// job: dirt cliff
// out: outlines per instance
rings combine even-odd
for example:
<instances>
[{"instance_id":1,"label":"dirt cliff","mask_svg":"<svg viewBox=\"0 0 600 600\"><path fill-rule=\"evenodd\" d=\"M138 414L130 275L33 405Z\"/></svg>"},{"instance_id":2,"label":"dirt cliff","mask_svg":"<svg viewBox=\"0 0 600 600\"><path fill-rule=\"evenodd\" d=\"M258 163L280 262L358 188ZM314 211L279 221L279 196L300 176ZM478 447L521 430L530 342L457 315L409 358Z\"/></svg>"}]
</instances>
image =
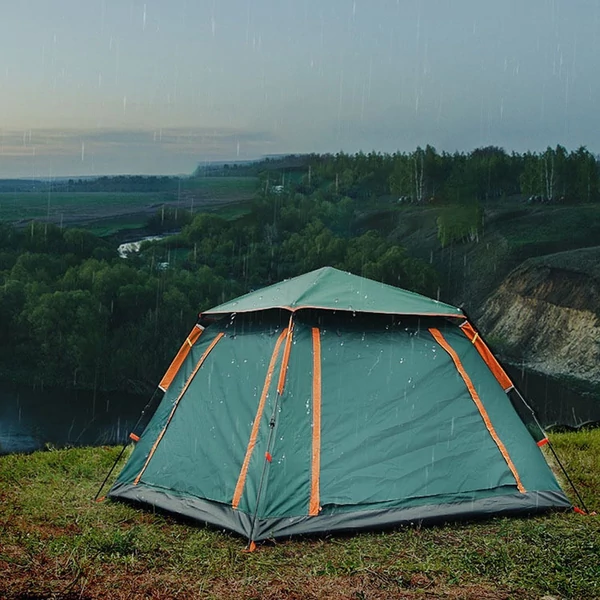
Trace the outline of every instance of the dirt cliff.
<instances>
[{"instance_id":1,"label":"dirt cliff","mask_svg":"<svg viewBox=\"0 0 600 600\"><path fill-rule=\"evenodd\" d=\"M561 376L573 377L591 383L600 383L600 246L549 255L527 260L509 274L499 287L484 303L476 315L477 324L493 347L502 355L524 362L526 366L541 372Z\"/></svg>"}]
</instances>

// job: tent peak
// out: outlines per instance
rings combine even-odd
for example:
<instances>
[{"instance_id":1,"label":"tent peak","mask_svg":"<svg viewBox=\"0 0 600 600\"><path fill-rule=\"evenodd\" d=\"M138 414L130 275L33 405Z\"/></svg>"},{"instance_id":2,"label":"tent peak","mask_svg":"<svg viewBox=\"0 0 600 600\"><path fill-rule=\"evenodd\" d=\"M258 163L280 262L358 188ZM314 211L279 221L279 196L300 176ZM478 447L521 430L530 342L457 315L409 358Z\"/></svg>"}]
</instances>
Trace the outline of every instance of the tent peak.
<instances>
[{"instance_id":1,"label":"tent peak","mask_svg":"<svg viewBox=\"0 0 600 600\"><path fill-rule=\"evenodd\" d=\"M458 308L416 293L359 276L328 266L300 275L252 292L209 310L204 314L226 314L242 312L252 312L278 308L293 311L310 308L328 310L405 315L465 317L462 311Z\"/></svg>"}]
</instances>

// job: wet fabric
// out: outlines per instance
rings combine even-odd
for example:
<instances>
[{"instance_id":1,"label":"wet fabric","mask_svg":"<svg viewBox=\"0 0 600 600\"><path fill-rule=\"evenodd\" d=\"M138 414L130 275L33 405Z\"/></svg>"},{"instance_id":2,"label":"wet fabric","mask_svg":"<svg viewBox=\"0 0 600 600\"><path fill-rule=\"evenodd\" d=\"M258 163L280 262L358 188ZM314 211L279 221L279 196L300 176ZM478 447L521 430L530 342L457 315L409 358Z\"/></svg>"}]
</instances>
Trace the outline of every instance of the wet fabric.
<instances>
[{"instance_id":1,"label":"wet fabric","mask_svg":"<svg viewBox=\"0 0 600 600\"><path fill-rule=\"evenodd\" d=\"M433 522L498 514L522 514L570 507L535 440L481 354L460 328L461 320L437 317L393 316L309 309L296 311L265 311L233 315L209 325L191 349L110 493L110 497L139 501L243 534L254 540L305 533L384 527L415 521ZM286 343L289 349L287 368L284 360Z\"/></svg>"},{"instance_id":2,"label":"wet fabric","mask_svg":"<svg viewBox=\"0 0 600 600\"><path fill-rule=\"evenodd\" d=\"M374 281L329 267L325 267L314 271L250 293L207 311L205 315L248 312L280 308L295 310L303 308L317 308L341 311L432 316L437 315L463 317L462 311L457 308L412 292Z\"/></svg>"}]
</instances>

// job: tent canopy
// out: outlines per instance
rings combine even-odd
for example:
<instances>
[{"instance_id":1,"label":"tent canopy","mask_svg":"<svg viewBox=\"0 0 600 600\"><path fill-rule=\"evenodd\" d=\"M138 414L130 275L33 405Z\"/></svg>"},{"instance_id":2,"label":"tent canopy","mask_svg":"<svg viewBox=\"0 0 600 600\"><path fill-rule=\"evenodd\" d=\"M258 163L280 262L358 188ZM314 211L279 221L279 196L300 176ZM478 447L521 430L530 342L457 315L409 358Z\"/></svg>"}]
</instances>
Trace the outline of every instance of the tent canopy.
<instances>
[{"instance_id":1,"label":"tent canopy","mask_svg":"<svg viewBox=\"0 0 600 600\"><path fill-rule=\"evenodd\" d=\"M528 430L505 393L512 385L474 329L467 324L460 310L425 298L331 269L321 269L223 305L207 314L229 315L191 333L162 383L165 394L109 495L150 505L240 533L253 541L306 533L379 528L417 522L431 522L505 514L523 514L570 507L570 503L558 485L537 443L545 434Z\"/></svg>"},{"instance_id":2,"label":"tent canopy","mask_svg":"<svg viewBox=\"0 0 600 600\"><path fill-rule=\"evenodd\" d=\"M276 308L286 309L294 311L305 308L315 308L327 310L340 310L356 312L433 316L464 317L460 309L418 294L351 274L331 267L324 267L319 269L245 295L209 310L205 314L224 314L258 311Z\"/></svg>"}]
</instances>

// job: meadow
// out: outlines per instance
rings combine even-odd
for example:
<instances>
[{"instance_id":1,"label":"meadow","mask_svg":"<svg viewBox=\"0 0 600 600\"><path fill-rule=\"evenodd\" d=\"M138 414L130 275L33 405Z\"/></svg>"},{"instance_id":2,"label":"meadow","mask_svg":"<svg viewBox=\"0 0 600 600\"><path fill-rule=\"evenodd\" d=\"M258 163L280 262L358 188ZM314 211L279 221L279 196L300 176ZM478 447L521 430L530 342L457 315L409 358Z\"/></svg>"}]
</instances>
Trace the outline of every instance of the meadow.
<instances>
[{"instance_id":1,"label":"meadow","mask_svg":"<svg viewBox=\"0 0 600 600\"><path fill-rule=\"evenodd\" d=\"M118 447L53 450L0 457L0 597L9 599L74 598L215 598L374 599L393 598L509 599L552 598L587 599L600 598L600 518L570 511L527 518L503 518L431 527L403 527L394 531L299 539L263 544L254 553L244 553L245 540L231 534L185 522L148 510L108 500L96 504L92 501L99 484L118 454ZM600 511L600 429L551 434L552 442L590 511ZM574 499L567 485L563 488Z\"/></svg>"},{"instance_id":2,"label":"meadow","mask_svg":"<svg viewBox=\"0 0 600 600\"><path fill-rule=\"evenodd\" d=\"M0 191L0 220L22 226L33 220L46 221L62 226L76 226L88 228L98 235L109 235L123 229L142 228L150 216L161 210L162 206L190 210L194 212L218 209L250 199L256 190L256 177L206 177L181 179L181 185L170 191L142 191L138 192L110 191L69 191L49 189L45 191Z\"/></svg>"}]
</instances>

